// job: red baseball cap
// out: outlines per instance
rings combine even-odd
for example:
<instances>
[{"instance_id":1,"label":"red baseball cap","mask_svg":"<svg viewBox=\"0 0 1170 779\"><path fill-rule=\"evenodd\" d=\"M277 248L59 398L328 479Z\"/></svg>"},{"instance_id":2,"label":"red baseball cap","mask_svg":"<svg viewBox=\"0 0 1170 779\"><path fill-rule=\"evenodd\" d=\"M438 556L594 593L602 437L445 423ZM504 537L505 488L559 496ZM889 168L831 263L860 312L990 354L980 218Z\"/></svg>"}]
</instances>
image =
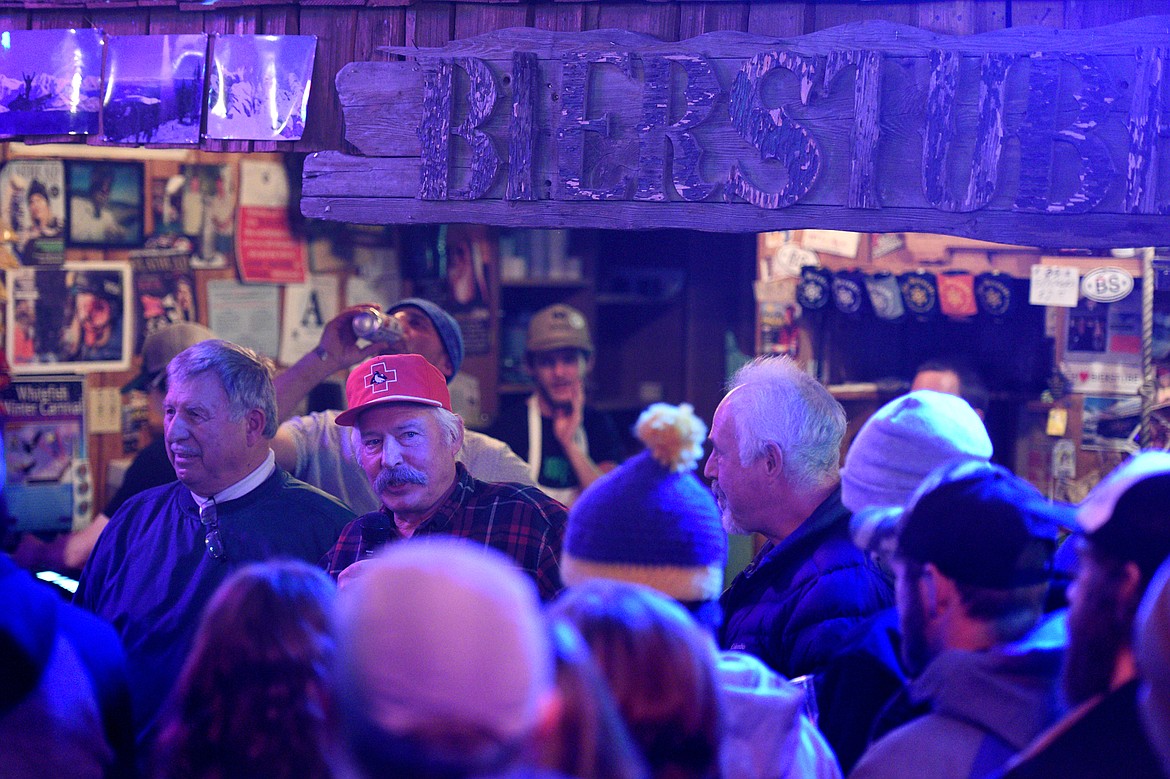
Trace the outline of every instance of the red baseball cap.
<instances>
[{"instance_id":1,"label":"red baseball cap","mask_svg":"<svg viewBox=\"0 0 1170 779\"><path fill-rule=\"evenodd\" d=\"M347 379L346 394L348 409L337 416L336 423L343 426L352 426L361 412L376 405L394 402L410 402L452 410L449 392L444 375L419 354L399 354L395 355L379 355L367 359L354 368Z\"/></svg>"}]
</instances>

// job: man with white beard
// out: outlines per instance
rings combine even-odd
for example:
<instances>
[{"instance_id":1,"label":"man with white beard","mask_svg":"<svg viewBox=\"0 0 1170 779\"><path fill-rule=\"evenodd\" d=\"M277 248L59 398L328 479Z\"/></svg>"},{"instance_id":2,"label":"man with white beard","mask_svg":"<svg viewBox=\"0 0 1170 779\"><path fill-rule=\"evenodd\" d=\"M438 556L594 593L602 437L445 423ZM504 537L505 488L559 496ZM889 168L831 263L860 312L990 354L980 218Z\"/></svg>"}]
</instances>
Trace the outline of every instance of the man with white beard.
<instances>
[{"instance_id":1,"label":"man with white beard","mask_svg":"<svg viewBox=\"0 0 1170 779\"><path fill-rule=\"evenodd\" d=\"M754 360L737 373L715 413L710 438L712 450L703 472L711 482L728 533L761 533L768 541L749 566L733 581L720 600L726 617L720 636L721 648L751 653L789 679L819 671L839 647L844 636L862 620L893 604L892 589L875 563L850 540L850 514L840 499L839 452L846 425L844 410L826 389L788 358L767 357Z\"/></svg>"}]
</instances>

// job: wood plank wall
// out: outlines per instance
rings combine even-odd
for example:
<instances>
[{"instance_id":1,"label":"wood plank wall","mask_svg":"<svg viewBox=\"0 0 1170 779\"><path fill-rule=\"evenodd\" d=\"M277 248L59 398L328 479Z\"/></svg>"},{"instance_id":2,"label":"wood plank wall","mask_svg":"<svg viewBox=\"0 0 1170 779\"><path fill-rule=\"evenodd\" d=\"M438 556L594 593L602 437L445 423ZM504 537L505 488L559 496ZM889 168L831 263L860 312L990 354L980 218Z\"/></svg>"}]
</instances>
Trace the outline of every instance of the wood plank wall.
<instances>
[{"instance_id":1,"label":"wood plank wall","mask_svg":"<svg viewBox=\"0 0 1170 779\"><path fill-rule=\"evenodd\" d=\"M302 0L297 4L256 0L218 0L210 5L186 0L96 0L49 6L42 0L0 0L0 30L100 27L113 34L153 34L195 32L253 34L313 34L319 37L305 137L298 143L204 141L206 151L294 151L345 150L341 112L333 87L333 76L346 62L383 59L378 47L390 45L434 46L496 29L524 26L565 32L617 28L650 34L666 40L681 40L712 31L733 30L776 36L798 36L849 22L878 19L916 26L938 33L962 35L1029 25L1073 29L1087 28L1165 12L1165 0L980 0L861 2L857 0L750 2L735 0L667 0L660 2L532 2L528 0L477 2L426 0Z\"/></svg>"}]
</instances>

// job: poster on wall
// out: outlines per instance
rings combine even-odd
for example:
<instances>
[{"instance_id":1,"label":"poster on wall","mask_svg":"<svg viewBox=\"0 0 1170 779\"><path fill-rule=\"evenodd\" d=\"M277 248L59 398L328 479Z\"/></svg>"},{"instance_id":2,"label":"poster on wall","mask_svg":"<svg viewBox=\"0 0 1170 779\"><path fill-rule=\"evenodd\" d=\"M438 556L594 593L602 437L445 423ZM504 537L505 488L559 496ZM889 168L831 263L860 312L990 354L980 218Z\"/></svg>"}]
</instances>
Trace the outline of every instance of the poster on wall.
<instances>
[{"instance_id":1,"label":"poster on wall","mask_svg":"<svg viewBox=\"0 0 1170 779\"><path fill-rule=\"evenodd\" d=\"M284 289L282 328L279 361L285 365L292 365L319 344L325 324L339 314L340 285L338 275L312 275L306 284L287 285Z\"/></svg>"},{"instance_id":2,"label":"poster on wall","mask_svg":"<svg viewBox=\"0 0 1170 779\"><path fill-rule=\"evenodd\" d=\"M15 520L15 529L22 531L67 531L72 527L74 516L78 509L87 496L75 494L75 490L88 490L84 417L83 376L62 376L53 378L23 377L14 379L9 387L0 392L0 402L5 410L4 434L6 479L5 496L8 511Z\"/></svg>"},{"instance_id":3,"label":"poster on wall","mask_svg":"<svg viewBox=\"0 0 1170 779\"><path fill-rule=\"evenodd\" d=\"M130 260L134 273L136 327L135 351L140 353L145 338L152 333L171 324L182 322L196 322L198 318L194 275L190 268L190 250L178 248L152 248L130 252Z\"/></svg>"},{"instance_id":4,"label":"poster on wall","mask_svg":"<svg viewBox=\"0 0 1170 779\"><path fill-rule=\"evenodd\" d=\"M292 234L288 210L290 191L286 170L280 163L263 161L240 161L240 188L238 218L236 233L236 260L241 279L248 283L275 283L300 284L305 282L307 268L305 245L301 238Z\"/></svg>"},{"instance_id":5,"label":"poster on wall","mask_svg":"<svg viewBox=\"0 0 1170 779\"><path fill-rule=\"evenodd\" d=\"M6 335L6 346L13 374L123 371L129 368L131 353L131 320L126 316L132 307L129 263L101 262L67 263L59 268L23 267L6 272L8 302Z\"/></svg>"},{"instance_id":6,"label":"poster on wall","mask_svg":"<svg viewBox=\"0 0 1170 779\"><path fill-rule=\"evenodd\" d=\"M14 160L5 164L0 174L0 224L12 239L5 245L11 257L26 265L59 265L64 262L65 194L65 169L61 160Z\"/></svg>"},{"instance_id":7,"label":"poster on wall","mask_svg":"<svg viewBox=\"0 0 1170 779\"><path fill-rule=\"evenodd\" d=\"M67 219L69 243L76 246L109 247L133 247L142 245L144 237L144 199L143 168L142 163L74 160L67 163L68 213Z\"/></svg>"},{"instance_id":8,"label":"poster on wall","mask_svg":"<svg viewBox=\"0 0 1170 779\"><path fill-rule=\"evenodd\" d=\"M317 36L216 35L213 40L211 71L208 94L207 138L279 141L299 141L304 131Z\"/></svg>"},{"instance_id":9,"label":"poster on wall","mask_svg":"<svg viewBox=\"0 0 1170 779\"><path fill-rule=\"evenodd\" d=\"M274 359L278 356L279 342L279 287L271 285L244 285L233 279L218 279L207 282L208 327L221 338L253 349L263 355Z\"/></svg>"},{"instance_id":10,"label":"poster on wall","mask_svg":"<svg viewBox=\"0 0 1170 779\"><path fill-rule=\"evenodd\" d=\"M1074 392L1093 394L1137 394L1142 380L1141 357L1141 297L1139 289L1120 301L1108 304L1081 298L1075 307L1067 309L1064 324L1061 370L1069 378Z\"/></svg>"},{"instance_id":11,"label":"poster on wall","mask_svg":"<svg viewBox=\"0 0 1170 779\"><path fill-rule=\"evenodd\" d=\"M0 107L0 138L27 135L97 134L101 101L102 49L102 31L98 29L54 29L56 30L4 31L0 43Z\"/></svg>"},{"instance_id":12,"label":"poster on wall","mask_svg":"<svg viewBox=\"0 0 1170 779\"><path fill-rule=\"evenodd\" d=\"M1087 450L1107 450L1129 452L1137 452L1141 423L1141 398L1137 396L1109 397L1101 396L1085 396L1084 401L1081 448Z\"/></svg>"},{"instance_id":13,"label":"poster on wall","mask_svg":"<svg viewBox=\"0 0 1170 779\"><path fill-rule=\"evenodd\" d=\"M150 143L177 144L198 144L202 109L207 40L206 34L186 35L114 36L108 37L102 111L102 139L111 143L145 144Z\"/></svg>"},{"instance_id":14,"label":"poster on wall","mask_svg":"<svg viewBox=\"0 0 1170 779\"><path fill-rule=\"evenodd\" d=\"M181 194L177 216L181 221L183 234L191 238L195 247L191 265L198 269L227 268L230 259L234 259L234 221L237 198L235 168L230 165L199 165L182 165L182 182L169 182L168 187Z\"/></svg>"}]
</instances>

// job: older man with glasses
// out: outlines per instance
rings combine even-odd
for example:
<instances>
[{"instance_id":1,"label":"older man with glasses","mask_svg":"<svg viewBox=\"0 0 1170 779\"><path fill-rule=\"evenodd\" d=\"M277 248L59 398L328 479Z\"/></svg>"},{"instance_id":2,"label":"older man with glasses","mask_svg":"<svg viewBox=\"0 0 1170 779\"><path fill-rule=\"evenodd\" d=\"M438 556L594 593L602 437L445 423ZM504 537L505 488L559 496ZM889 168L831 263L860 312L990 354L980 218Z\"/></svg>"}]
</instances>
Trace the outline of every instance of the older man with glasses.
<instances>
[{"instance_id":1,"label":"older man with glasses","mask_svg":"<svg viewBox=\"0 0 1170 779\"><path fill-rule=\"evenodd\" d=\"M127 501L112 517L84 570L75 602L110 621L120 633L129 661L136 728L140 747L149 744L159 712L191 646L201 610L220 583L242 564L273 558L296 558L317 564L354 515L339 501L297 480L276 465L270 443L276 429L276 400L269 366L252 351L219 339L192 345L172 359L167 367L167 390L163 408L166 451L179 481L145 491Z\"/></svg>"}]
</instances>

